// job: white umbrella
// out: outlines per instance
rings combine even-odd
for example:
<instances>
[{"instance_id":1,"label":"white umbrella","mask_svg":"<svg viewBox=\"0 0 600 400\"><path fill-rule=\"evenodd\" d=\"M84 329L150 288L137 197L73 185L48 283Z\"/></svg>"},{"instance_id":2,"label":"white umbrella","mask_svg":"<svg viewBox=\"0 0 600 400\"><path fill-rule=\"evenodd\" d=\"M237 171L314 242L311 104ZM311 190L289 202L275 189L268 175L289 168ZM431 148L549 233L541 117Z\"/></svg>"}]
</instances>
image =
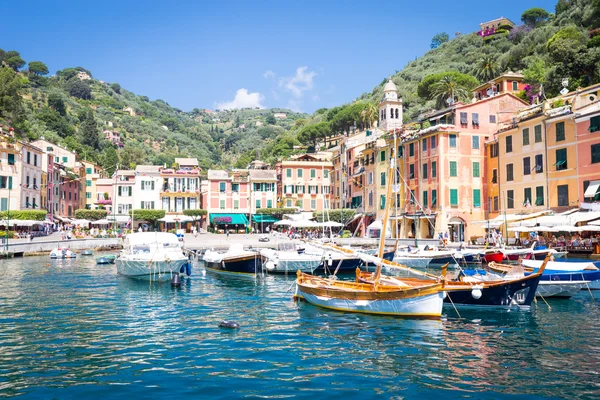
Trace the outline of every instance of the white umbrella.
<instances>
[{"instance_id":1,"label":"white umbrella","mask_svg":"<svg viewBox=\"0 0 600 400\"><path fill-rule=\"evenodd\" d=\"M91 221L84 219L73 220L72 223L74 225L81 226L85 226L89 225Z\"/></svg>"},{"instance_id":2,"label":"white umbrella","mask_svg":"<svg viewBox=\"0 0 600 400\"><path fill-rule=\"evenodd\" d=\"M276 222L272 225L281 226L287 226L291 225L293 221L287 220L281 220Z\"/></svg>"},{"instance_id":3,"label":"white umbrella","mask_svg":"<svg viewBox=\"0 0 600 400\"><path fill-rule=\"evenodd\" d=\"M300 228L308 228L319 227L319 224L313 221L309 220L302 220L298 221L293 221L290 225L291 227Z\"/></svg>"},{"instance_id":4,"label":"white umbrella","mask_svg":"<svg viewBox=\"0 0 600 400\"><path fill-rule=\"evenodd\" d=\"M43 225L44 222L42 221L28 220L10 220L10 225L22 226L29 227L36 225Z\"/></svg>"},{"instance_id":5,"label":"white umbrella","mask_svg":"<svg viewBox=\"0 0 600 400\"><path fill-rule=\"evenodd\" d=\"M99 219L101 220L93 221L90 223L93 225L108 225L112 223L114 221L110 221L106 219Z\"/></svg>"},{"instance_id":6,"label":"white umbrella","mask_svg":"<svg viewBox=\"0 0 600 400\"><path fill-rule=\"evenodd\" d=\"M585 231L596 232L600 231L600 225L587 225L585 226L579 227L580 231Z\"/></svg>"},{"instance_id":7,"label":"white umbrella","mask_svg":"<svg viewBox=\"0 0 600 400\"><path fill-rule=\"evenodd\" d=\"M566 225L558 225L560 226L555 226L554 229L556 229L556 232L577 232L578 230L578 228L574 226Z\"/></svg>"},{"instance_id":8,"label":"white umbrella","mask_svg":"<svg viewBox=\"0 0 600 400\"><path fill-rule=\"evenodd\" d=\"M507 231L514 232L530 232L530 231L535 228L525 227L512 227L507 229L509 230Z\"/></svg>"},{"instance_id":9,"label":"white umbrella","mask_svg":"<svg viewBox=\"0 0 600 400\"><path fill-rule=\"evenodd\" d=\"M344 224L334 221L326 221L318 224L320 225L318 226L325 227L340 227L344 226Z\"/></svg>"}]
</instances>

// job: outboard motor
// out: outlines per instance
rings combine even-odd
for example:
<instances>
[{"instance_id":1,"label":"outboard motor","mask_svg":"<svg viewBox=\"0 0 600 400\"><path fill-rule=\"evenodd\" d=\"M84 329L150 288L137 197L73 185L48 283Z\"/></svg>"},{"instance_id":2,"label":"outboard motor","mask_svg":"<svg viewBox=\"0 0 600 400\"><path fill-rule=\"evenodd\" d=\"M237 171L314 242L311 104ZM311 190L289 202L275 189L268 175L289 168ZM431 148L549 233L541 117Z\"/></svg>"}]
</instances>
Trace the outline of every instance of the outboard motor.
<instances>
[{"instance_id":1,"label":"outboard motor","mask_svg":"<svg viewBox=\"0 0 600 400\"><path fill-rule=\"evenodd\" d=\"M180 287L181 285L181 279L179 273L174 273L171 280L171 286L174 287Z\"/></svg>"}]
</instances>

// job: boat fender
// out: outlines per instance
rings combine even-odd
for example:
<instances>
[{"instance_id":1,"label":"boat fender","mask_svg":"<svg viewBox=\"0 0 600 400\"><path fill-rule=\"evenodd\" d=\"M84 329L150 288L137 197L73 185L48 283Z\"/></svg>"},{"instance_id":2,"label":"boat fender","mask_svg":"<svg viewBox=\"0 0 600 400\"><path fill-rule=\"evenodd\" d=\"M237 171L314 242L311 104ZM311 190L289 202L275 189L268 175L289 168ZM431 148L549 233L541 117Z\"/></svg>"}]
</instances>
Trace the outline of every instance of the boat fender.
<instances>
[{"instance_id":1,"label":"boat fender","mask_svg":"<svg viewBox=\"0 0 600 400\"><path fill-rule=\"evenodd\" d=\"M187 262L185 265L185 272L187 277L191 276L192 270L192 266L190 262Z\"/></svg>"},{"instance_id":2,"label":"boat fender","mask_svg":"<svg viewBox=\"0 0 600 400\"><path fill-rule=\"evenodd\" d=\"M177 287L181 286L181 279L179 273L174 273L171 280L171 286L173 287Z\"/></svg>"},{"instance_id":3,"label":"boat fender","mask_svg":"<svg viewBox=\"0 0 600 400\"><path fill-rule=\"evenodd\" d=\"M482 297L482 293L481 288L482 287L476 286L472 289L471 295L472 293L472 297L476 300L480 299Z\"/></svg>"},{"instance_id":4,"label":"boat fender","mask_svg":"<svg viewBox=\"0 0 600 400\"><path fill-rule=\"evenodd\" d=\"M333 263L332 257L331 253L329 253L329 257L327 261L328 266L331 267L332 267Z\"/></svg>"},{"instance_id":5,"label":"boat fender","mask_svg":"<svg viewBox=\"0 0 600 400\"><path fill-rule=\"evenodd\" d=\"M443 292L442 293L443 299L446 299L448 296L447 292L445 291Z\"/></svg>"},{"instance_id":6,"label":"boat fender","mask_svg":"<svg viewBox=\"0 0 600 400\"><path fill-rule=\"evenodd\" d=\"M266 269L269 271L271 271L275 269L275 264L274 262L269 260L265 265Z\"/></svg>"},{"instance_id":7,"label":"boat fender","mask_svg":"<svg viewBox=\"0 0 600 400\"><path fill-rule=\"evenodd\" d=\"M240 326L237 322L231 321L223 321L219 323L219 327L233 329L239 329L240 327Z\"/></svg>"}]
</instances>

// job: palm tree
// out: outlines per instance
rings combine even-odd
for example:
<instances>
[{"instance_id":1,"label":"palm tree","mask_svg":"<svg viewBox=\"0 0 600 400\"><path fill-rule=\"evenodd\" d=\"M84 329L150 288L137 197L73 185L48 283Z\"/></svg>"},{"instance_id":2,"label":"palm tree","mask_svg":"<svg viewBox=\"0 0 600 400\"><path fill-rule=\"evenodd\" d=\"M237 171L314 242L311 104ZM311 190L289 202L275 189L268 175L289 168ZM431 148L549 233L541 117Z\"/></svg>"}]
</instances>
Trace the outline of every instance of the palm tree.
<instances>
[{"instance_id":1,"label":"palm tree","mask_svg":"<svg viewBox=\"0 0 600 400\"><path fill-rule=\"evenodd\" d=\"M490 55L483 55L477 62L474 68L473 73L480 81L485 82L493 79L499 75L500 71L500 66L498 62L494 56Z\"/></svg>"},{"instance_id":2,"label":"palm tree","mask_svg":"<svg viewBox=\"0 0 600 400\"><path fill-rule=\"evenodd\" d=\"M378 119L379 112L378 108L376 104L372 102L369 102L366 107L365 109L365 113L366 119L369 124L369 127L372 128L374 124Z\"/></svg>"},{"instance_id":3,"label":"palm tree","mask_svg":"<svg viewBox=\"0 0 600 400\"><path fill-rule=\"evenodd\" d=\"M459 83L451 76L445 76L439 81L432 85L430 90L431 98L437 100L439 106L443 106L448 98L454 101L458 100L467 101L470 96L469 90Z\"/></svg>"}]
</instances>

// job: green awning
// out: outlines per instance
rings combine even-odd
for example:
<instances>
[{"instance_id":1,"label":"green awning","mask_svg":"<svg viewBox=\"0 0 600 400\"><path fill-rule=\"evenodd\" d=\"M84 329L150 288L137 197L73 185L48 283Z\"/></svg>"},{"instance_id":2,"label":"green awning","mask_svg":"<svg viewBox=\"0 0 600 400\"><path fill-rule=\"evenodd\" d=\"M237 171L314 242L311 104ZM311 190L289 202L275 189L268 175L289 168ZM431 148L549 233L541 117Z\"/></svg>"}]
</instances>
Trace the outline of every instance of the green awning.
<instances>
[{"instance_id":1,"label":"green awning","mask_svg":"<svg viewBox=\"0 0 600 400\"><path fill-rule=\"evenodd\" d=\"M278 221L278 219L277 219L271 215L265 214L258 214L256 215L252 215L252 219L254 223L273 223Z\"/></svg>"},{"instance_id":2,"label":"green awning","mask_svg":"<svg viewBox=\"0 0 600 400\"><path fill-rule=\"evenodd\" d=\"M248 220L245 214L237 213L238 214L228 213L215 213L210 215L210 220L211 224L222 225L248 225Z\"/></svg>"}]
</instances>

